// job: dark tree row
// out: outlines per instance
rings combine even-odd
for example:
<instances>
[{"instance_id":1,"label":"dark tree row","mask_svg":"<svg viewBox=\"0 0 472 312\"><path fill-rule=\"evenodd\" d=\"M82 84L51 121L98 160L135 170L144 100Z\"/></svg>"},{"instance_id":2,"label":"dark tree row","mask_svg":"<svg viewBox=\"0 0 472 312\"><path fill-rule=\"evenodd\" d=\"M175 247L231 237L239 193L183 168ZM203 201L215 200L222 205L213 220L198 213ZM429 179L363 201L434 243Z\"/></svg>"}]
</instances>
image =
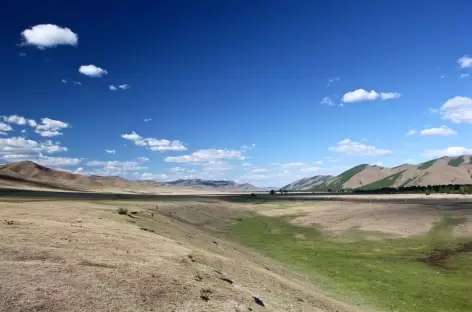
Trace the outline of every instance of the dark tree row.
<instances>
[{"instance_id":1,"label":"dark tree row","mask_svg":"<svg viewBox=\"0 0 472 312\"><path fill-rule=\"evenodd\" d=\"M387 187L371 190L353 190L352 193L373 194L377 194L416 193L424 193L428 195L434 193L462 194L472 194L472 184L465 185L455 184L450 184L446 185L438 185L418 186L398 187L400 188Z\"/></svg>"}]
</instances>

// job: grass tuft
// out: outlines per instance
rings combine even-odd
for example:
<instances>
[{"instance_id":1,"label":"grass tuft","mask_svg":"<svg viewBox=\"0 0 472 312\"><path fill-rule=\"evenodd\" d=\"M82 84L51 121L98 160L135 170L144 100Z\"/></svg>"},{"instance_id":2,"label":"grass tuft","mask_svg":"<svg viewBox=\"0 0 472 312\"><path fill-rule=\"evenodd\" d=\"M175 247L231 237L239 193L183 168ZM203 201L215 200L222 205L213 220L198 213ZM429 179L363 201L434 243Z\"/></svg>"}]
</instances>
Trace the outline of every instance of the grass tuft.
<instances>
[{"instance_id":1,"label":"grass tuft","mask_svg":"<svg viewBox=\"0 0 472 312\"><path fill-rule=\"evenodd\" d=\"M118 213L118 214L122 215L126 215L128 213L128 209L121 207L120 208L119 207L117 211Z\"/></svg>"}]
</instances>

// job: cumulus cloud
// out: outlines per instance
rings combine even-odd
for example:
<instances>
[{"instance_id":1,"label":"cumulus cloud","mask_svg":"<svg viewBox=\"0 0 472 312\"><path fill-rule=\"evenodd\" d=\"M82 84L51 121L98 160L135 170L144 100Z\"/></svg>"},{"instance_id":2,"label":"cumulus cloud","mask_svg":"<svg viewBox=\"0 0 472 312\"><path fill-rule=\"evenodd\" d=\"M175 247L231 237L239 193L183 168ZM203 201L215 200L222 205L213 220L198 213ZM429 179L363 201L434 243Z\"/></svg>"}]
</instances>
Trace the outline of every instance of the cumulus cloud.
<instances>
[{"instance_id":1,"label":"cumulus cloud","mask_svg":"<svg viewBox=\"0 0 472 312\"><path fill-rule=\"evenodd\" d=\"M116 150L111 150L105 149L105 152L109 154L116 154Z\"/></svg>"},{"instance_id":2,"label":"cumulus cloud","mask_svg":"<svg viewBox=\"0 0 472 312\"><path fill-rule=\"evenodd\" d=\"M152 118L146 118L145 117L144 122L147 122L152 121Z\"/></svg>"},{"instance_id":3,"label":"cumulus cloud","mask_svg":"<svg viewBox=\"0 0 472 312\"><path fill-rule=\"evenodd\" d=\"M408 136L414 135L418 132L415 130L410 130L405 134Z\"/></svg>"},{"instance_id":4,"label":"cumulus cloud","mask_svg":"<svg viewBox=\"0 0 472 312\"><path fill-rule=\"evenodd\" d=\"M109 89L112 91L117 91L118 90L116 86L112 85L109 85Z\"/></svg>"},{"instance_id":5,"label":"cumulus cloud","mask_svg":"<svg viewBox=\"0 0 472 312\"><path fill-rule=\"evenodd\" d=\"M450 136L457 135L457 132L454 130L444 125L443 126L435 128L431 128L425 129L420 131L420 135L425 136Z\"/></svg>"},{"instance_id":6,"label":"cumulus cloud","mask_svg":"<svg viewBox=\"0 0 472 312\"><path fill-rule=\"evenodd\" d=\"M121 84L123 85L120 85L117 87L123 90L126 90L130 88L131 87L127 84Z\"/></svg>"},{"instance_id":7,"label":"cumulus cloud","mask_svg":"<svg viewBox=\"0 0 472 312\"><path fill-rule=\"evenodd\" d=\"M342 99L343 102L348 103L352 102L371 101L379 99L384 100L394 99L398 98L402 95L401 94L396 92L381 92L379 93L374 90L368 91L364 89L357 89L357 90L345 93Z\"/></svg>"},{"instance_id":8,"label":"cumulus cloud","mask_svg":"<svg viewBox=\"0 0 472 312\"><path fill-rule=\"evenodd\" d=\"M335 105L334 101L329 97L328 96L324 97L321 101L320 104L324 105L333 106Z\"/></svg>"},{"instance_id":9,"label":"cumulus cloud","mask_svg":"<svg viewBox=\"0 0 472 312\"><path fill-rule=\"evenodd\" d=\"M66 27L62 27L52 24L39 24L29 29L25 29L21 34L23 38L23 45L32 45L36 46L41 49L55 47L59 45L67 45L76 46L78 43L78 35L70 29Z\"/></svg>"},{"instance_id":10,"label":"cumulus cloud","mask_svg":"<svg viewBox=\"0 0 472 312\"><path fill-rule=\"evenodd\" d=\"M441 106L440 111L443 118L444 119L452 121L454 123L467 123L472 124L472 98L469 97L457 96L452 98L445 102L445 104Z\"/></svg>"},{"instance_id":11,"label":"cumulus cloud","mask_svg":"<svg viewBox=\"0 0 472 312\"><path fill-rule=\"evenodd\" d=\"M459 147L448 147L444 149L438 150L429 150L422 153L422 156L430 158L437 158L445 156L460 156L466 154L472 154L472 148L468 148L461 146Z\"/></svg>"},{"instance_id":12,"label":"cumulus cloud","mask_svg":"<svg viewBox=\"0 0 472 312\"><path fill-rule=\"evenodd\" d=\"M202 149L204 150L199 150L189 155L176 156L172 157L167 157L164 159L166 162L185 163L201 163L214 161L229 160L242 160L246 159L242 152L237 150L217 149Z\"/></svg>"},{"instance_id":13,"label":"cumulus cloud","mask_svg":"<svg viewBox=\"0 0 472 312\"><path fill-rule=\"evenodd\" d=\"M6 133L12 130L12 127L9 125L5 123L1 122L0 123L0 134L2 135L6 135L9 133Z\"/></svg>"},{"instance_id":14,"label":"cumulus cloud","mask_svg":"<svg viewBox=\"0 0 472 312\"><path fill-rule=\"evenodd\" d=\"M63 82L61 83L67 84L67 80L65 79L60 80Z\"/></svg>"},{"instance_id":15,"label":"cumulus cloud","mask_svg":"<svg viewBox=\"0 0 472 312\"><path fill-rule=\"evenodd\" d=\"M352 141L350 139L346 139L338 142L336 146L329 147L330 151L340 152L347 155L364 156L387 156L393 154L393 152L389 150L385 149L380 149L374 146L371 146Z\"/></svg>"},{"instance_id":16,"label":"cumulus cloud","mask_svg":"<svg viewBox=\"0 0 472 312\"><path fill-rule=\"evenodd\" d=\"M158 139L150 137L151 138L143 138L135 132L133 130L131 134L122 134L121 137L127 140L134 141L135 145L145 147L152 151L158 151L162 152L167 151L183 151L188 149L183 143L178 140L172 140L172 141L164 139Z\"/></svg>"},{"instance_id":17,"label":"cumulus cloud","mask_svg":"<svg viewBox=\"0 0 472 312\"><path fill-rule=\"evenodd\" d=\"M11 115L9 116L1 116L1 119L5 122L11 124L23 125L27 125L31 127L36 127L37 124L35 120L31 119L28 119L22 116L15 115Z\"/></svg>"},{"instance_id":18,"label":"cumulus cloud","mask_svg":"<svg viewBox=\"0 0 472 312\"><path fill-rule=\"evenodd\" d=\"M41 120L41 124L37 125L35 131L38 134L44 137L51 137L58 136L63 134L61 130L69 127L69 123L61 121L48 118L42 118Z\"/></svg>"},{"instance_id":19,"label":"cumulus cloud","mask_svg":"<svg viewBox=\"0 0 472 312\"><path fill-rule=\"evenodd\" d=\"M95 78L103 77L101 76L108 74L107 70L101 68L94 65L83 65L79 67L79 72L84 75L87 76Z\"/></svg>"},{"instance_id":20,"label":"cumulus cloud","mask_svg":"<svg viewBox=\"0 0 472 312\"><path fill-rule=\"evenodd\" d=\"M457 60L457 62L461 68L472 68L472 57L468 56L469 55L465 55L463 56Z\"/></svg>"},{"instance_id":21,"label":"cumulus cloud","mask_svg":"<svg viewBox=\"0 0 472 312\"><path fill-rule=\"evenodd\" d=\"M0 157L4 159L9 161L30 160L36 160L42 157L47 157L42 154L52 154L60 152L66 152L68 148L61 146L59 142L54 143L50 140L39 142L21 137L12 137L10 138L0 138Z\"/></svg>"}]
</instances>

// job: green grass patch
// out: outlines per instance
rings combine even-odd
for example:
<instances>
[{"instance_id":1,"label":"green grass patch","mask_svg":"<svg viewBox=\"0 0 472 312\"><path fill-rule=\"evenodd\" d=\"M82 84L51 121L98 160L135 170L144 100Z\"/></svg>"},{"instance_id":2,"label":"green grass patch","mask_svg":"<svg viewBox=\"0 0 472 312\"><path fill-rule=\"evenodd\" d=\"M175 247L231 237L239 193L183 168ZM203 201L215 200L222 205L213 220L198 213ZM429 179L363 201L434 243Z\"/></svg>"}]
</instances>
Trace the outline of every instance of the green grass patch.
<instances>
[{"instance_id":1,"label":"green grass patch","mask_svg":"<svg viewBox=\"0 0 472 312\"><path fill-rule=\"evenodd\" d=\"M368 240L358 236L328 236L314 228L300 227L290 224L288 219L262 216L247 216L232 224L232 233L242 243L260 251L265 255L304 272L317 283L326 282L329 289L336 289L347 295L354 294L362 297L364 303L385 311L420 312L468 311L472 305L472 297L470 293L470 282L472 278L472 264L471 253L451 253L441 262L442 268L428 263L430 255L439 250L453 250L465 242L452 237L452 229L464 219L446 218L438 224L425 236L405 238L385 238L381 240Z\"/></svg>"},{"instance_id":2,"label":"green grass patch","mask_svg":"<svg viewBox=\"0 0 472 312\"><path fill-rule=\"evenodd\" d=\"M450 166L457 167L463 163L464 163L464 156L461 156L454 158L450 160L449 159L448 165Z\"/></svg>"},{"instance_id":3,"label":"green grass patch","mask_svg":"<svg viewBox=\"0 0 472 312\"><path fill-rule=\"evenodd\" d=\"M434 159L420 164L417 169L424 170L432 166L438 159Z\"/></svg>"},{"instance_id":4,"label":"green grass patch","mask_svg":"<svg viewBox=\"0 0 472 312\"><path fill-rule=\"evenodd\" d=\"M386 187L392 187L398 178L402 175L404 171L393 174L384 178L363 186L357 189L364 190L373 190L380 189Z\"/></svg>"},{"instance_id":5,"label":"green grass patch","mask_svg":"<svg viewBox=\"0 0 472 312\"><path fill-rule=\"evenodd\" d=\"M344 172L337 176L336 175L336 180L332 183L325 185L317 187L316 189L328 189L337 190L342 189L342 185L348 181L355 175L365 169L368 165L366 164L362 164L357 166L356 166Z\"/></svg>"}]
</instances>

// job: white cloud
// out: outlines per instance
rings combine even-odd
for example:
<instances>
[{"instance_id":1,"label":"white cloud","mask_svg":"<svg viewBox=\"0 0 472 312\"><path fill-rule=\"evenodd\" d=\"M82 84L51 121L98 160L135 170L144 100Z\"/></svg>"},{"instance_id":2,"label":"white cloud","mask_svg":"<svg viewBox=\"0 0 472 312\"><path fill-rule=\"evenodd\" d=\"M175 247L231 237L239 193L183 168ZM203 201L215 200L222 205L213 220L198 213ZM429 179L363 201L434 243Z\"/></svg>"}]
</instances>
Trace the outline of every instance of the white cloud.
<instances>
[{"instance_id":1,"label":"white cloud","mask_svg":"<svg viewBox=\"0 0 472 312\"><path fill-rule=\"evenodd\" d=\"M402 94L395 92L389 92L385 93L381 92L380 94L380 98L383 100L396 99L402 96L400 95Z\"/></svg>"},{"instance_id":2,"label":"white cloud","mask_svg":"<svg viewBox=\"0 0 472 312\"><path fill-rule=\"evenodd\" d=\"M321 168L319 167L315 167L315 166L313 167L305 167L300 169L301 172L315 172L320 170Z\"/></svg>"},{"instance_id":3,"label":"white cloud","mask_svg":"<svg viewBox=\"0 0 472 312\"><path fill-rule=\"evenodd\" d=\"M451 129L444 125L443 126L436 128L432 128L421 130L420 133L423 136L450 136L457 135L457 133L455 130Z\"/></svg>"},{"instance_id":4,"label":"white cloud","mask_svg":"<svg viewBox=\"0 0 472 312\"><path fill-rule=\"evenodd\" d=\"M7 134L7 132L12 130L12 127L9 125L5 123L1 122L0 123L0 134Z\"/></svg>"},{"instance_id":5,"label":"white cloud","mask_svg":"<svg viewBox=\"0 0 472 312\"><path fill-rule=\"evenodd\" d=\"M16 161L30 159L30 160L37 159L41 157L48 157L42 154L50 154L67 151L66 147L61 146L59 142L54 143L50 140L39 142L32 140L26 139L22 137L12 137L10 138L0 138L0 157L6 160L11 161Z\"/></svg>"},{"instance_id":6,"label":"white cloud","mask_svg":"<svg viewBox=\"0 0 472 312\"><path fill-rule=\"evenodd\" d=\"M423 153L422 152L422 156L432 158L436 158L446 156L460 156L466 154L472 154L472 148L458 147L450 147L440 150L429 150Z\"/></svg>"},{"instance_id":7,"label":"white cloud","mask_svg":"<svg viewBox=\"0 0 472 312\"><path fill-rule=\"evenodd\" d=\"M338 82L342 79L339 77L335 77L328 79L327 87L329 87L334 83Z\"/></svg>"},{"instance_id":8,"label":"white cloud","mask_svg":"<svg viewBox=\"0 0 472 312\"><path fill-rule=\"evenodd\" d=\"M461 74L460 74L459 78L462 79L470 77L470 74L468 73L463 73Z\"/></svg>"},{"instance_id":9,"label":"white cloud","mask_svg":"<svg viewBox=\"0 0 472 312\"><path fill-rule=\"evenodd\" d=\"M78 43L78 35L70 30L70 29L65 27L63 28L59 26L51 24L39 24L29 29L25 29L21 34L23 38L23 45L32 45L36 46L41 49L55 47L59 45L67 45L76 46Z\"/></svg>"},{"instance_id":10,"label":"white cloud","mask_svg":"<svg viewBox=\"0 0 472 312\"><path fill-rule=\"evenodd\" d=\"M343 96L342 101L347 103L350 102L370 101L375 100L379 97L379 95L376 91L372 90L370 92L363 89L358 89L354 91L348 92Z\"/></svg>"},{"instance_id":11,"label":"white cloud","mask_svg":"<svg viewBox=\"0 0 472 312\"><path fill-rule=\"evenodd\" d=\"M41 124L37 125L35 131L35 132L44 137L49 137L58 136L63 134L61 130L69 127L69 123L65 122L48 118L42 118L41 120Z\"/></svg>"},{"instance_id":12,"label":"white cloud","mask_svg":"<svg viewBox=\"0 0 472 312\"><path fill-rule=\"evenodd\" d=\"M256 168L254 169L253 169L249 172L256 173L261 173L266 172L269 170L265 168Z\"/></svg>"},{"instance_id":13,"label":"white cloud","mask_svg":"<svg viewBox=\"0 0 472 312\"><path fill-rule=\"evenodd\" d=\"M185 168L179 167L173 167L168 170L173 173L185 172Z\"/></svg>"},{"instance_id":14,"label":"white cloud","mask_svg":"<svg viewBox=\"0 0 472 312\"><path fill-rule=\"evenodd\" d=\"M83 159L77 158L57 157L53 157L41 155L37 158L36 162L37 162L42 165L49 167L70 166L75 166L81 163Z\"/></svg>"},{"instance_id":15,"label":"white cloud","mask_svg":"<svg viewBox=\"0 0 472 312\"><path fill-rule=\"evenodd\" d=\"M149 168L142 166L141 162L135 161L88 161L85 166L92 167L100 167L100 169L94 171L93 174L104 175L120 175L125 174L130 171L134 171L145 170Z\"/></svg>"},{"instance_id":16,"label":"white cloud","mask_svg":"<svg viewBox=\"0 0 472 312\"><path fill-rule=\"evenodd\" d=\"M183 151L188 149L183 143L178 140L172 140L172 141L164 139L148 138L143 138L135 132L133 130L131 134L122 134L121 137L125 139L133 141L137 146L142 146L152 151L158 151L162 152L167 151Z\"/></svg>"},{"instance_id":17,"label":"white cloud","mask_svg":"<svg viewBox=\"0 0 472 312\"><path fill-rule=\"evenodd\" d=\"M243 162L242 167L251 167L254 166L250 163L244 163Z\"/></svg>"},{"instance_id":18,"label":"white cloud","mask_svg":"<svg viewBox=\"0 0 472 312\"><path fill-rule=\"evenodd\" d=\"M101 68L94 65L82 65L81 67L80 65L79 72L82 74L87 76L96 78L101 77L104 75L108 74L107 70Z\"/></svg>"},{"instance_id":19,"label":"white cloud","mask_svg":"<svg viewBox=\"0 0 472 312\"><path fill-rule=\"evenodd\" d=\"M348 92L343 96L342 101L346 103L366 101L371 101L379 99L386 100L399 98L402 94L395 92L381 92L380 94L375 91L376 90L367 91L364 89L357 89L357 90L349 92Z\"/></svg>"},{"instance_id":20,"label":"white cloud","mask_svg":"<svg viewBox=\"0 0 472 312\"><path fill-rule=\"evenodd\" d=\"M164 159L166 162L187 163L201 163L214 161L229 160L243 160L247 158L239 151L235 150L219 149L205 149L203 150L199 150L189 155L178 156L172 157L167 157Z\"/></svg>"},{"instance_id":21,"label":"white cloud","mask_svg":"<svg viewBox=\"0 0 472 312\"><path fill-rule=\"evenodd\" d=\"M379 166L383 166L383 163L380 161L378 161L374 163L376 164L374 165Z\"/></svg>"},{"instance_id":22,"label":"white cloud","mask_svg":"<svg viewBox=\"0 0 472 312\"><path fill-rule=\"evenodd\" d=\"M306 166L307 166L307 164L302 162L291 162L289 163L284 163L280 165L282 167L280 168L287 169L300 168Z\"/></svg>"},{"instance_id":23,"label":"white cloud","mask_svg":"<svg viewBox=\"0 0 472 312\"><path fill-rule=\"evenodd\" d=\"M21 52L23 53L19 53L19 56L24 57L28 54Z\"/></svg>"},{"instance_id":24,"label":"white cloud","mask_svg":"<svg viewBox=\"0 0 472 312\"><path fill-rule=\"evenodd\" d=\"M319 160L315 162L315 164L320 165L324 164L323 163L323 161L321 160Z\"/></svg>"},{"instance_id":25,"label":"white cloud","mask_svg":"<svg viewBox=\"0 0 472 312\"><path fill-rule=\"evenodd\" d=\"M62 81L62 83L66 84L67 82L67 80L65 79L60 80Z\"/></svg>"},{"instance_id":26,"label":"white cloud","mask_svg":"<svg viewBox=\"0 0 472 312\"><path fill-rule=\"evenodd\" d=\"M116 154L116 150L112 149L114 150L111 150L105 149L105 152L109 154Z\"/></svg>"},{"instance_id":27,"label":"white cloud","mask_svg":"<svg viewBox=\"0 0 472 312\"><path fill-rule=\"evenodd\" d=\"M123 90L129 89L131 87L127 84L123 84L121 85L120 85L117 87Z\"/></svg>"},{"instance_id":28,"label":"white cloud","mask_svg":"<svg viewBox=\"0 0 472 312\"><path fill-rule=\"evenodd\" d=\"M414 135L418 132L415 130L410 130L405 134L408 136Z\"/></svg>"},{"instance_id":29,"label":"white cloud","mask_svg":"<svg viewBox=\"0 0 472 312\"><path fill-rule=\"evenodd\" d=\"M328 96L324 97L321 101L320 104L324 105L333 106L335 105L334 101L329 97Z\"/></svg>"},{"instance_id":30,"label":"white cloud","mask_svg":"<svg viewBox=\"0 0 472 312\"><path fill-rule=\"evenodd\" d=\"M147 122L152 121L152 118L146 118L145 117L144 122Z\"/></svg>"},{"instance_id":31,"label":"white cloud","mask_svg":"<svg viewBox=\"0 0 472 312\"><path fill-rule=\"evenodd\" d=\"M169 180L169 176L165 174L160 174L146 173L142 173L139 177L140 180L148 180L163 181L167 181Z\"/></svg>"},{"instance_id":32,"label":"white cloud","mask_svg":"<svg viewBox=\"0 0 472 312\"><path fill-rule=\"evenodd\" d=\"M4 122L12 124L23 125L28 125L32 127L36 127L37 124L35 120L31 119L28 119L22 116L15 115L11 115L9 116L3 116L1 117Z\"/></svg>"},{"instance_id":33,"label":"white cloud","mask_svg":"<svg viewBox=\"0 0 472 312\"><path fill-rule=\"evenodd\" d=\"M432 108L428 108L428 112L431 116L432 115L439 113L439 109Z\"/></svg>"},{"instance_id":34,"label":"white cloud","mask_svg":"<svg viewBox=\"0 0 472 312\"><path fill-rule=\"evenodd\" d=\"M443 118L444 119L449 120L455 123L472 123L472 98L460 96L455 97L450 99L440 108L440 112Z\"/></svg>"},{"instance_id":35,"label":"white cloud","mask_svg":"<svg viewBox=\"0 0 472 312\"><path fill-rule=\"evenodd\" d=\"M145 157L137 157L137 160L140 162L145 162L151 160L149 158Z\"/></svg>"},{"instance_id":36,"label":"white cloud","mask_svg":"<svg viewBox=\"0 0 472 312\"><path fill-rule=\"evenodd\" d=\"M374 146L371 146L352 141L350 139L346 139L338 142L337 146L329 147L330 151L340 152L348 155L365 156L385 156L393 154L393 152L389 150L385 149L380 149Z\"/></svg>"},{"instance_id":37,"label":"white cloud","mask_svg":"<svg viewBox=\"0 0 472 312\"><path fill-rule=\"evenodd\" d=\"M460 66L462 68L472 68L472 57L467 56L469 55L465 55L463 56L457 60L457 62Z\"/></svg>"},{"instance_id":38,"label":"white cloud","mask_svg":"<svg viewBox=\"0 0 472 312\"><path fill-rule=\"evenodd\" d=\"M84 172L84 169L81 167L78 168L72 173L76 174L80 174Z\"/></svg>"},{"instance_id":39,"label":"white cloud","mask_svg":"<svg viewBox=\"0 0 472 312\"><path fill-rule=\"evenodd\" d=\"M256 146L256 144L252 143L254 144L246 145L242 145L240 148L243 150L250 150L255 148Z\"/></svg>"},{"instance_id":40,"label":"white cloud","mask_svg":"<svg viewBox=\"0 0 472 312\"><path fill-rule=\"evenodd\" d=\"M109 89L112 91L117 91L117 87L116 87L113 85L109 85Z\"/></svg>"},{"instance_id":41,"label":"white cloud","mask_svg":"<svg viewBox=\"0 0 472 312\"><path fill-rule=\"evenodd\" d=\"M73 81L73 84L78 85L82 85L82 83L78 81Z\"/></svg>"}]
</instances>

